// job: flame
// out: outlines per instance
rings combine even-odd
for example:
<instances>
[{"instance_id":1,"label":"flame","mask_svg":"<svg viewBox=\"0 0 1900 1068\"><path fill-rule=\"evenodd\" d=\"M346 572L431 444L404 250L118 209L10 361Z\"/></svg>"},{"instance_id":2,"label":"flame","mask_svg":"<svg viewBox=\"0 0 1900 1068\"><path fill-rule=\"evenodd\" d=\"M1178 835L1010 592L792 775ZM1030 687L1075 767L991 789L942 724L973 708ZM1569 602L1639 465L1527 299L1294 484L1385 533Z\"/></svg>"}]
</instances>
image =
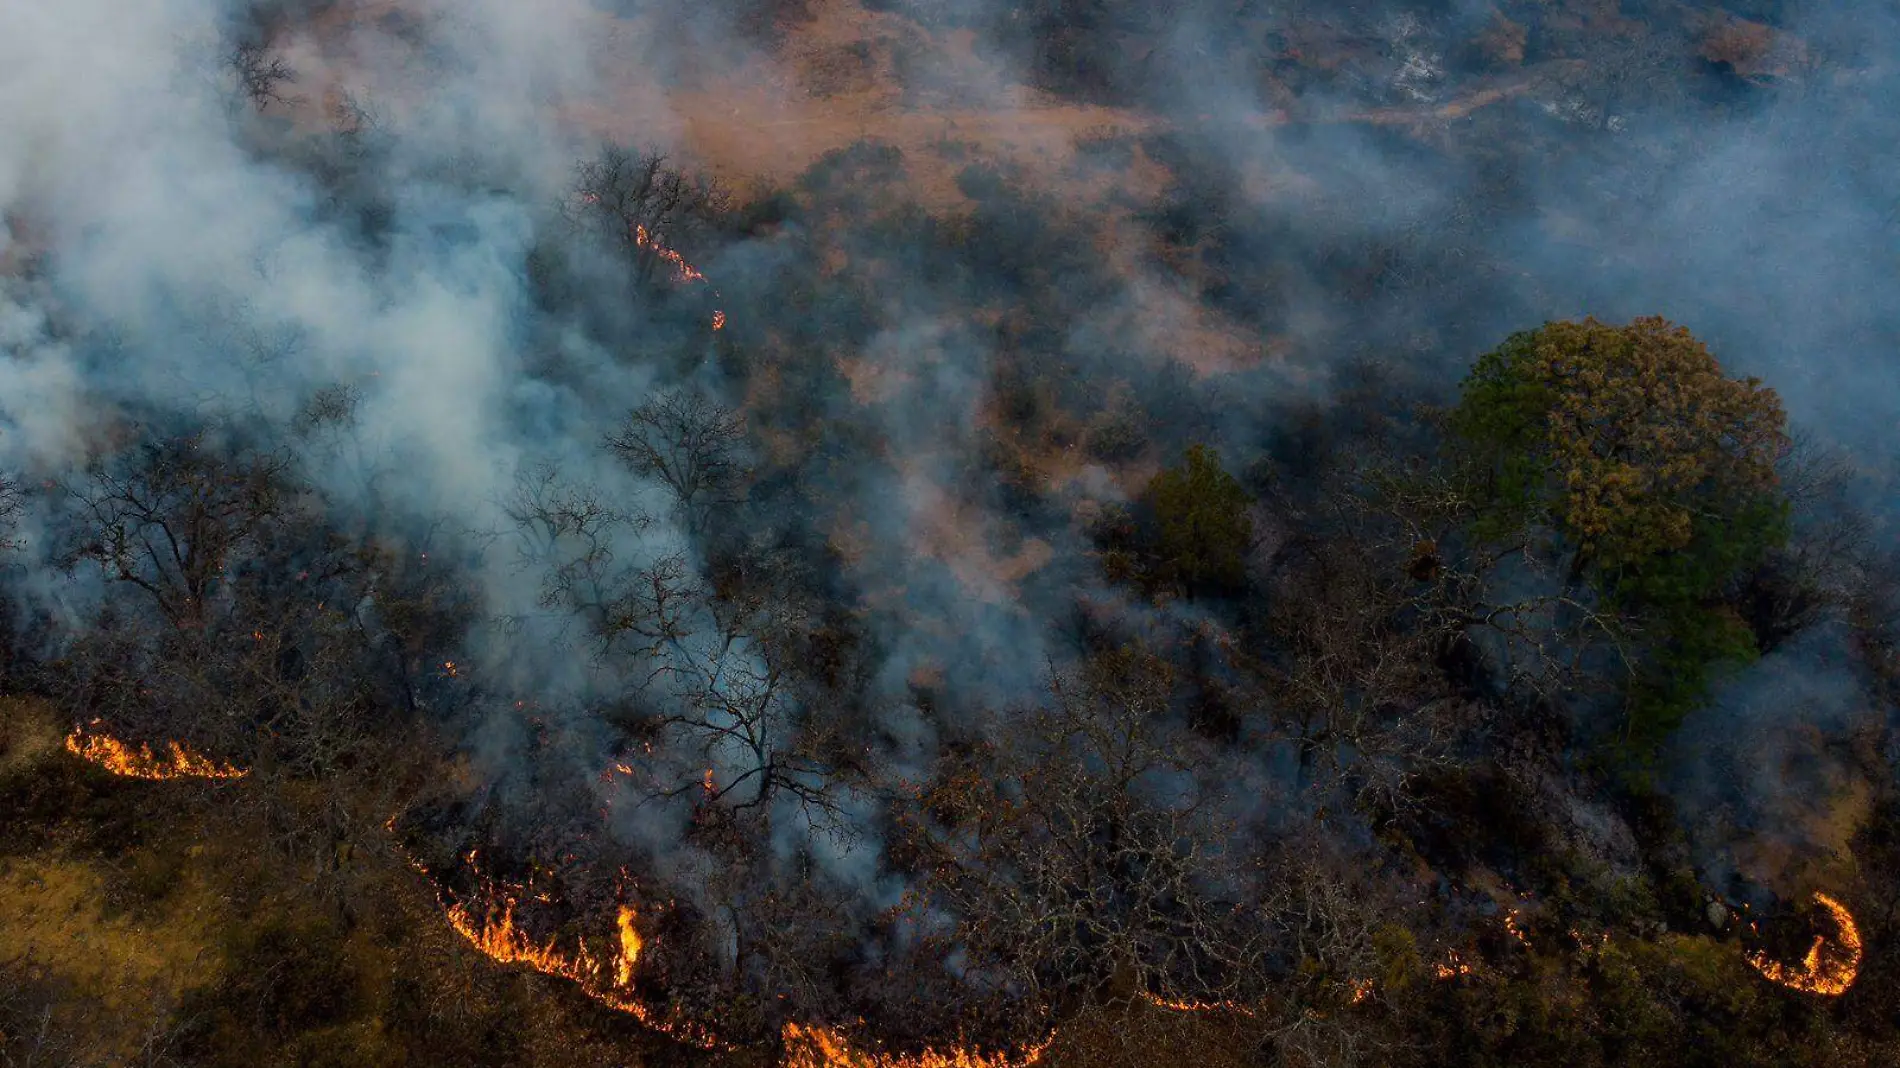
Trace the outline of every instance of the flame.
<instances>
[{"instance_id":1,"label":"flame","mask_svg":"<svg viewBox=\"0 0 1900 1068\"><path fill-rule=\"evenodd\" d=\"M1464 962L1457 950L1447 950L1447 958L1445 962L1438 963L1434 967L1435 978L1441 981L1447 981L1470 974L1471 970L1470 965Z\"/></svg>"},{"instance_id":2,"label":"flame","mask_svg":"<svg viewBox=\"0 0 1900 1068\"><path fill-rule=\"evenodd\" d=\"M447 922L470 944L499 965L524 964L537 972L570 981L593 1000L632 1016L650 1028L708 1050L730 1048L705 1027L654 1009L636 995L635 970L647 942L637 929L637 907L623 904L616 915L617 941L611 957L595 953L583 939L573 951L561 949L556 938L538 943L516 924L516 912L521 896L535 893L532 888L483 878L482 905L443 900ZM836 1029L787 1021L783 1029L787 1068L1027 1068L1040 1060L1055 1035L1019 1054L987 1054L960 1047L902 1055L861 1051ZM466 858L471 868L479 871L476 853ZM412 860L411 864L426 875L426 868Z\"/></svg>"},{"instance_id":3,"label":"flame","mask_svg":"<svg viewBox=\"0 0 1900 1068\"><path fill-rule=\"evenodd\" d=\"M1506 912L1503 918L1504 927L1518 942L1527 948L1532 945L1520 922L1521 911L1516 908L1512 908Z\"/></svg>"},{"instance_id":4,"label":"flame","mask_svg":"<svg viewBox=\"0 0 1900 1068\"><path fill-rule=\"evenodd\" d=\"M647 943L637 928L637 906L621 904L616 915L616 940L610 956L597 954L583 937L572 951L561 949L558 936L539 943L516 923L517 908L524 897L551 903L553 895L536 887L493 880L480 872L478 851L471 850L464 859L483 887L476 903L449 899L438 886L435 893L450 926L476 950L500 965L524 964L537 972L572 982L592 1000L630 1015L647 1027L706 1050L731 1049L706 1027L672 1014L663 1014L638 998L634 973ZM782 1029L786 1068L1027 1068L1038 1063L1055 1039L1055 1033L1017 1053L984 1053L965 1046L903 1054L859 1050L837 1029L788 1021ZM203 778L239 778L249 772L192 753L176 742L168 743L170 758L155 755L149 746L132 747L112 737L76 726L64 742L69 751L116 774L140 779ZM409 865L434 883L428 868L409 856ZM392 813L383 826L393 836L400 813ZM1150 996L1155 1003L1178 1009L1190 1003L1163 1002ZM631 774L631 768L616 764L616 769Z\"/></svg>"},{"instance_id":5,"label":"flame","mask_svg":"<svg viewBox=\"0 0 1900 1068\"><path fill-rule=\"evenodd\" d=\"M1356 1005L1364 1002L1370 997L1374 990L1374 983L1372 979L1354 979L1350 981L1351 987L1350 1004Z\"/></svg>"},{"instance_id":6,"label":"flame","mask_svg":"<svg viewBox=\"0 0 1900 1068\"><path fill-rule=\"evenodd\" d=\"M633 906L623 905L619 910L616 920L619 942L619 952L614 962L615 986L623 988L631 986L633 968L637 962L644 943L635 926L636 910Z\"/></svg>"},{"instance_id":7,"label":"flame","mask_svg":"<svg viewBox=\"0 0 1900 1068\"><path fill-rule=\"evenodd\" d=\"M1852 914L1835 899L1823 893L1815 893L1814 899L1831 917L1837 929L1837 947L1829 951L1829 940L1823 936L1816 936L1812 945L1799 966L1791 966L1769 959L1764 953L1757 951L1747 954L1748 962L1768 980L1793 990L1827 996L1837 996L1844 993L1857 978L1864 951L1861 935Z\"/></svg>"},{"instance_id":8,"label":"flame","mask_svg":"<svg viewBox=\"0 0 1900 1068\"><path fill-rule=\"evenodd\" d=\"M683 258L679 252L661 244L643 225L635 223L633 228L636 246L643 249L651 249L655 255L669 263L674 269L676 281L682 284L704 283L708 281L705 275ZM710 324L713 331L719 331L727 324L725 311L716 309L712 314Z\"/></svg>"},{"instance_id":9,"label":"flame","mask_svg":"<svg viewBox=\"0 0 1900 1068\"><path fill-rule=\"evenodd\" d=\"M894 1054L859 1049L840 1031L827 1027L786 1022L782 1031L785 1068L1026 1068L1039 1062L1053 1041L1053 1035L1015 1055L1007 1053L983 1053L959 1046L946 1051L928 1049L914 1054Z\"/></svg>"},{"instance_id":10,"label":"flame","mask_svg":"<svg viewBox=\"0 0 1900 1068\"><path fill-rule=\"evenodd\" d=\"M636 246L642 249L650 249L660 258L673 266L676 280L682 284L707 282L706 276L691 264L677 251L661 244L643 224L633 223L632 230ZM727 318L724 310L714 310L711 319L711 329L716 332L725 327ZM583 194L582 199L589 204L598 203L598 197L593 194Z\"/></svg>"},{"instance_id":11,"label":"flame","mask_svg":"<svg viewBox=\"0 0 1900 1068\"><path fill-rule=\"evenodd\" d=\"M1246 1016L1252 1016L1253 1012L1237 1002L1229 1001L1216 1001L1212 1002L1187 999L1167 999L1151 993L1143 992L1140 997L1153 1006L1173 1011L1188 1013L1217 1012L1231 1012Z\"/></svg>"},{"instance_id":12,"label":"flame","mask_svg":"<svg viewBox=\"0 0 1900 1068\"><path fill-rule=\"evenodd\" d=\"M492 880L482 875L481 905L447 900L439 889L436 893L451 927L482 954L502 965L523 964L538 972L572 982L591 999L634 1018L651 1029L707 1050L726 1048L709 1029L684 1018L655 1009L639 997L635 988L634 971L646 942L636 929L637 909L623 904L616 917L617 939L611 957L598 954L583 941L570 952L559 947L557 937L539 944L516 924L516 910L523 895L549 900L529 887ZM470 868L481 874L475 851L466 858ZM411 865L427 877L428 869L411 858Z\"/></svg>"},{"instance_id":13,"label":"flame","mask_svg":"<svg viewBox=\"0 0 1900 1068\"><path fill-rule=\"evenodd\" d=\"M166 743L167 755L158 755L144 743L134 747L107 735L76 726L65 740L65 747L75 755L116 775L147 780L163 780L185 778L228 779L242 778L248 770L220 763L192 752L176 741ZM95 719L87 727L96 728L101 721Z\"/></svg>"},{"instance_id":14,"label":"flame","mask_svg":"<svg viewBox=\"0 0 1900 1068\"><path fill-rule=\"evenodd\" d=\"M676 280L683 283L706 282L705 276L684 259L680 253L661 244L652 237L644 225L635 224L635 240L638 247L651 250L660 258L673 265L676 273Z\"/></svg>"}]
</instances>

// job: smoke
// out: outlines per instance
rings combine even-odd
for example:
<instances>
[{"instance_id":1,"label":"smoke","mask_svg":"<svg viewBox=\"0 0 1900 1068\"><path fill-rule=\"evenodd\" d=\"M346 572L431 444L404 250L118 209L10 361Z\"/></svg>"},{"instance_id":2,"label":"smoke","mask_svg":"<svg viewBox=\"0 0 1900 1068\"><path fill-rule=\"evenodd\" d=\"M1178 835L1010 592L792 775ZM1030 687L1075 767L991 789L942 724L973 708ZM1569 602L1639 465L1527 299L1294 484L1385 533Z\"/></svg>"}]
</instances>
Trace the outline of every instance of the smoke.
<instances>
[{"instance_id":1,"label":"smoke","mask_svg":"<svg viewBox=\"0 0 1900 1068\"><path fill-rule=\"evenodd\" d=\"M1726 365L1781 388L1794 421L1881 463L1895 418L1896 261L1894 16L1872 3L1791 11L1780 25L1783 85L1748 88L1697 55L1711 14L1674 6L1602 53L1565 5L1384 4L1335 15L1324 5L1095 5L878 4L906 33L879 43L878 84L843 134L812 112L745 128L785 150L793 222L737 224L694 262L718 284L732 322L713 340L691 299L633 295L613 266L571 251L572 292L551 301L541 268L568 235L556 207L603 130L679 155L718 155L700 95L797 79L798 60L727 34L725 6L656 4L610 13L576 0L328 7L260 20L298 79L261 113L244 98L226 62L244 13L216 0L8 4L0 73L0 466L33 484L66 478L132 422L178 431L217 422L290 450L330 507L464 580L478 603L441 703L503 806L536 806L550 779L611 806L610 830L688 895L720 863L696 840L695 792L637 805L601 772L634 755L666 787L709 771L716 791L810 754L798 739L849 740L862 778L825 806L775 801L760 854L775 879L812 866L864 926L903 895L880 792L921 780L943 751L1023 742L1011 708L1045 703L1049 668L1075 659L1084 597L1104 616L1122 600L1095 575L1084 517L1138 493L1142 478L1194 437L1214 435L1237 467L1255 459L1287 408L1325 392L1351 361L1376 356L1443 390L1477 351L1549 317L1666 314L1708 339ZM632 670L548 590L553 572L614 583L670 560L700 589L733 546L798 551L817 564L789 585L851 607L839 660L866 679L851 698L747 684L817 650L701 607L684 613L665 654ZM1685 804L1772 835L1817 817L1774 799L1794 780L1832 785L1846 771L1797 761L1776 716L1824 733L1841 726L1855 686L1840 665L1791 650L1768 658L1691 727ZM601 444L627 413L669 387L743 406L769 470L734 529L695 530ZM109 597L97 578L60 569L52 503L25 515L18 597L71 630ZM1229 813L1256 827L1293 774L1267 742L1168 780L1170 798L1232 779ZM1076 459L1096 434L1050 411L1134 412L1140 460L1112 472ZM523 494L591 516L554 538L523 535ZM714 746L653 726L697 700L719 706ZM1521 62L1473 56L1471 40L1506 15L1524 32ZM1202 620L1167 607L1103 630L1187 633ZM316 399L342 388L349 418L296 431ZM893 144L815 158L881 123ZM1030 441L996 413L1018 407L1054 427ZM944 146L943 117L969 121L969 159ZM749 351L799 356L755 380ZM753 712L767 725L751 749L733 734ZM967 51L917 51L975 28ZM895 104L923 99L939 111L911 120ZM347 137L346 100L372 120ZM1115 105L1083 109L1051 90Z\"/></svg>"},{"instance_id":2,"label":"smoke","mask_svg":"<svg viewBox=\"0 0 1900 1068\"><path fill-rule=\"evenodd\" d=\"M1672 742L1668 778L1696 855L1714 885L1726 888L1737 876L1791 898L1808 889L1802 882L1821 872L1839 871L1849 855L1849 839L1864 820L1885 769L1874 744L1886 727L1886 718L1868 706L1865 685L1848 653L1842 626L1820 625L1724 683L1707 706L1692 715Z\"/></svg>"}]
</instances>

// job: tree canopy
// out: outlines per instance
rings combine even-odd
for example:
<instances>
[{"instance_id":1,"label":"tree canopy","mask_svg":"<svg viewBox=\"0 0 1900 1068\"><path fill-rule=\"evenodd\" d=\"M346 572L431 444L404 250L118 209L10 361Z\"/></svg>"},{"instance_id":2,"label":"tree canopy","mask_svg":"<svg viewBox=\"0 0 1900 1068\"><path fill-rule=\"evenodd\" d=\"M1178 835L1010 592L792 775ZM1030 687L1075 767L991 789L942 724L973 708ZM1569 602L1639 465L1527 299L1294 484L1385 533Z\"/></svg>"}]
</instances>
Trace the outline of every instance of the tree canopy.
<instances>
[{"instance_id":1,"label":"tree canopy","mask_svg":"<svg viewBox=\"0 0 1900 1068\"><path fill-rule=\"evenodd\" d=\"M1149 485L1149 494L1159 526L1158 552L1164 567L1191 592L1209 585L1236 586L1242 583L1244 556L1252 537L1252 522L1247 513L1249 497L1236 478L1224 470L1214 449L1199 444L1189 447L1181 464L1157 474Z\"/></svg>"},{"instance_id":2,"label":"tree canopy","mask_svg":"<svg viewBox=\"0 0 1900 1068\"><path fill-rule=\"evenodd\" d=\"M1652 316L1619 327L1598 321L1556 322L1514 335L1475 363L1450 421L1454 440L1471 480L1475 536L1494 541L1546 540L1568 558L1567 585L1587 582L1642 625L1648 657L1632 693L1632 726L1649 734L1667 728L1704 692L1712 665L1755 655L1754 641L1723 595L1786 540L1788 509L1776 469L1791 444L1779 396L1754 378L1729 378L1707 346L1680 326Z\"/></svg>"}]
</instances>

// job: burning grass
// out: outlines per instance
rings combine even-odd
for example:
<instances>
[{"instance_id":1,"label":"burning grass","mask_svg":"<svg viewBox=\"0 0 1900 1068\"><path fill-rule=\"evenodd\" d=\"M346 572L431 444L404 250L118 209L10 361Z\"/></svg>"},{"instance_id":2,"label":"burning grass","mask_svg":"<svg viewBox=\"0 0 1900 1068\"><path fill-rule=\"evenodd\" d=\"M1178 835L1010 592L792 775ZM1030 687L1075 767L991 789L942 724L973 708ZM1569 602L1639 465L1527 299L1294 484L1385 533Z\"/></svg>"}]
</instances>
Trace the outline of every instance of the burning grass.
<instances>
[{"instance_id":1,"label":"burning grass","mask_svg":"<svg viewBox=\"0 0 1900 1068\"><path fill-rule=\"evenodd\" d=\"M683 1042L709 1050L726 1047L709 1028L648 1004L638 989L636 970L647 943L639 931L637 906L622 903L617 910L614 939L603 949L588 944L584 938L571 947L560 946L558 937L540 941L528 933L517 920L521 901L542 896L530 885L491 878L480 870L478 853L471 851L464 860L479 889L464 900L438 888L436 894L450 927L479 952L501 965L524 965L539 973L570 981L594 1001L631 1016L644 1025ZM412 859L413 868L435 881L426 867Z\"/></svg>"},{"instance_id":2,"label":"burning grass","mask_svg":"<svg viewBox=\"0 0 1900 1068\"><path fill-rule=\"evenodd\" d=\"M555 938L539 941L522 928L517 916L523 900L541 897L533 886L494 879L481 873L478 854L472 852L464 858L480 889L464 901L438 889L437 895L450 926L469 944L499 965L524 965L537 972L572 982L591 999L685 1043L709 1050L733 1048L706 1026L654 1006L642 997L636 973L648 940L638 929L638 907L624 904L617 909L615 941L600 950L583 940L567 949ZM787 1068L1026 1068L1040 1061L1055 1036L1019 1052L986 1053L967 1046L900 1054L862 1048L838 1029L793 1021L785 1023L782 1033ZM416 870L429 875L424 865L411 861Z\"/></svg>"},{"instance_id":3,"label":"burning grass","mask_svg":"<svg viewBox=\"0 0 1900 1068\"><path fill-rule=\"evenodd\" d=\"M973 1048L955 1047L945 1051L927 1049L917 1053L899 1054L863 1050L856 1046L840 1031L820 1026L808 1026L788 1021L782 1032L785 1054L782 1064L787 1068L1024 1068L1039 1063L1054 1040L1053 1036L1018 1053L984 1053Z\"/></svg>"},{"instance_id":4,"label":"burning grass","mask_svg":"<svg viewBox=\"0 0 1900 1068\"><path fill-rule=\"evenodd\" d=\"M1825 996L1840 996L1851 987L1858 975L1864 952L1862 937L1854 917L1838 900L1824 893L1815 893L1814 902L1828 914L1836 929L1834 939L1816 935L1810 948L1797 966L1770 959L1764 952L1756 951L1748 954L1747 960L1765 979L1792 990Z\"/></svg>"},{"instance_id":5,"label":"burning grass","mask_svg":"<svg viewBox=\"0 0 1900 1068\"><path fill-rule=\"evenodd\" d=\"M234 779L244 777L249 771L232 765L220 763L192 751L177 741L167 742L161 754L144 743L134 746L98 731L100 721L94 720L85 727L77 727L65 738L65 747L69 752L116 775L144 780L164 780L188 778L211 779Z\"/></svg>"}]
</instances>

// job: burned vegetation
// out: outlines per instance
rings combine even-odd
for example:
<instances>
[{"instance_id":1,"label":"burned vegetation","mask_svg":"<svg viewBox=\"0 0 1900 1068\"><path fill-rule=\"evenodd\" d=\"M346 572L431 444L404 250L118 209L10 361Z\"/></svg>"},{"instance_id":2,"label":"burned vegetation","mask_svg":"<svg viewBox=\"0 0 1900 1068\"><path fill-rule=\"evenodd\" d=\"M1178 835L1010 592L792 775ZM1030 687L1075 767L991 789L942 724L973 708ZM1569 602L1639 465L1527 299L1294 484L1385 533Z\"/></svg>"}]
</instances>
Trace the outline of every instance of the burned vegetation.
<instances>
[{"instance_id":1,"label":"burned vegetation","mask_svg":"<svg viewBox=\"0 0 1900 1068\"><path fill-rule=\"evenodd\" d=\"M847 137L771 181L720 170L685 136L584 133L563 28L641 19L641 11L418 17L320 4L249 7L178 47L193 76L126 73L119 107L165 85L177 98L122 140L144 179L100 187L64 148L0 185L0 605L0 1065L777 1065L789 1068L1027 1068L1031 1065L1880 1065L1900 1054L1900 824L1891 389L1862 374L1900 335L1848 233L1895 237L1900 215L1854 182L1885 162L1849 98L1893 86L1821 17L1804 36L1761 14L1682 5L1497 4L1478 14L1399 3L1375 14L1192 3L1166 15L1132 4L844 5L876 29L842 43L838 10L819 3L713 5L763 57L853 57L812 106L952 116L939 134ZM1751 171L1760 239L1731 239L1668 193L1714 159ZM1846 250L1826 295L1790 282L1818 217ZM1041 95L996 135L997 69ZM1036 123L1059 131L1056 163L1008 144ZM1808 304L1832 309L1806 348L1788 342Z\"/></svg>"}]
</instances>

